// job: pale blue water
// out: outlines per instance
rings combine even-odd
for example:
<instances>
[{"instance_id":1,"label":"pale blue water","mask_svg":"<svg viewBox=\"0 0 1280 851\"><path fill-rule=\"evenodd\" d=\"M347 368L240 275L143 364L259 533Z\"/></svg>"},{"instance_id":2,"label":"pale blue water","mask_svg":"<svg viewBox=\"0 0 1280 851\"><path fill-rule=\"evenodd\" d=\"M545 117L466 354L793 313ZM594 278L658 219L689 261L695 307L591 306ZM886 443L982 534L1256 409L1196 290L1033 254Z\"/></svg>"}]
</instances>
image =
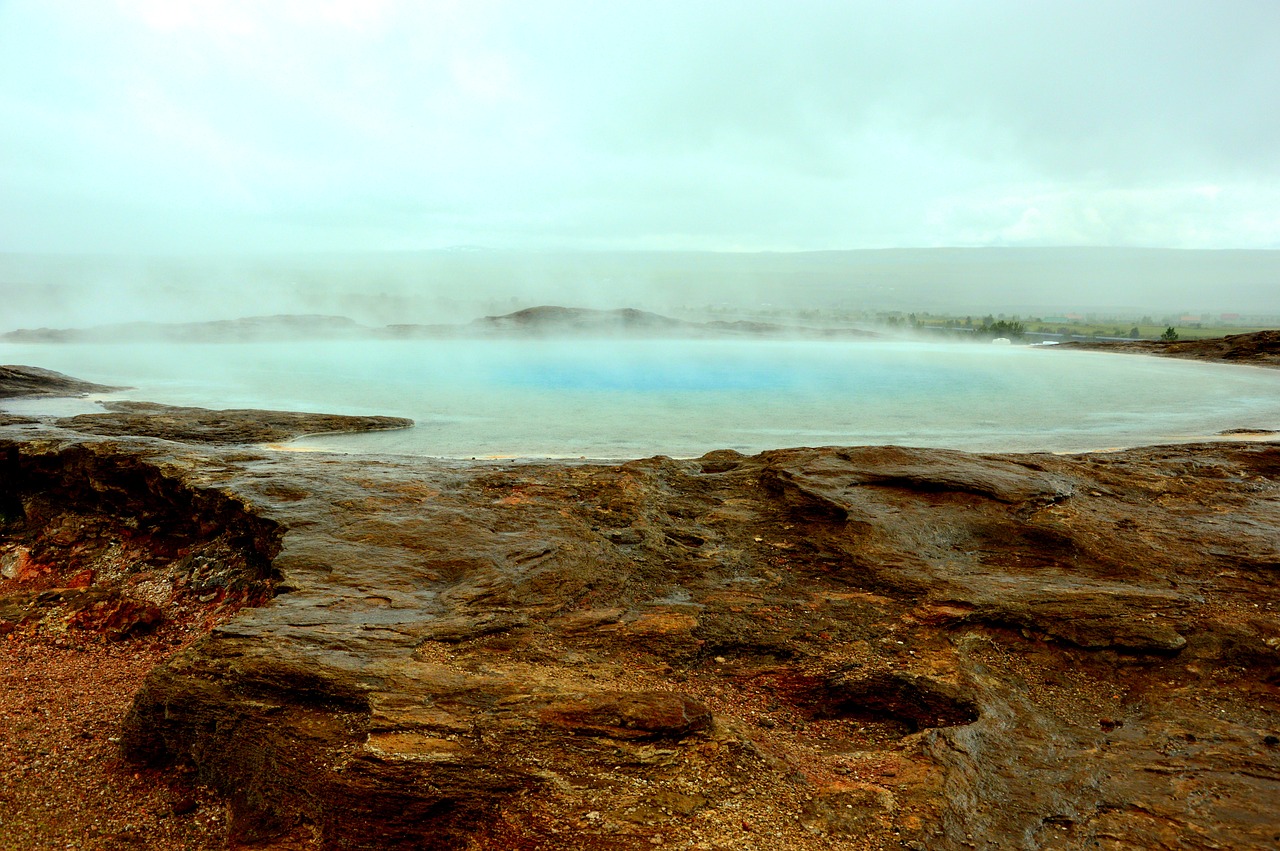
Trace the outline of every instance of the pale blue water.
<instances>
[{"instance_id":1,"label":"pale blue water","mask_svg":"<svg viewBox=\"0 0 1280 851\"><path fill-rule=\"evenodd\" d=\"M1135 356L965 344L819 341L518 341L444 340L214 345L0 345L0 361L52 368L87 380L136 388L112 397L211 407L252 407L412 417L419 425L404 432L303 438L300 445L349 452L389 452L453 457L528 456L620 458L663 454L691 457L719 447L751 452L783 446L888 443L988 451L1040 449L1066 451L1195 439L1234 427L1280 428L1280 371ZM93 403L37 400L5 404L6 410L93 410Z\"/></svg>"}]
</instances>

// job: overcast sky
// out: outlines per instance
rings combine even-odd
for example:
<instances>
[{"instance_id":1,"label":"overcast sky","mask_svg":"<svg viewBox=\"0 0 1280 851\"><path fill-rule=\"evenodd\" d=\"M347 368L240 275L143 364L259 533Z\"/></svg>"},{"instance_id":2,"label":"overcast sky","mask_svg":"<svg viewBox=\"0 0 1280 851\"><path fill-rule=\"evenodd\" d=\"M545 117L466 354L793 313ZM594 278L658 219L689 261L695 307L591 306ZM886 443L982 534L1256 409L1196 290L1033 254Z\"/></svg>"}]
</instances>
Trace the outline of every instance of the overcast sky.
<instances>
[{"instance_id":1,"label":"overcast sky","mask_svg":"<svg viewBox=\"0 0 1280 851\"><path fill-rule=\"evenodd\" d=\"M189 251L426 248L452 246L773 250L956 245L1115 245L1280 248L1280 2L1254 2L928 2L600 2L368 0L0 0L0 251Z\"/></svg>"}]
</instances>

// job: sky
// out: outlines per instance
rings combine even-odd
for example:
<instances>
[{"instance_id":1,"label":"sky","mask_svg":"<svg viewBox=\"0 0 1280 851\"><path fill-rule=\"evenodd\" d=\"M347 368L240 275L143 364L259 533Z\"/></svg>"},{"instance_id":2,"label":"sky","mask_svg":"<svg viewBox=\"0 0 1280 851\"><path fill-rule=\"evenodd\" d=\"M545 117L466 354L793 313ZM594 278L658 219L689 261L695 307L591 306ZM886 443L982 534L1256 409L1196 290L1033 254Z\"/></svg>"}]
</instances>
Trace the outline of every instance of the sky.
<instances>
[{"instance_id":1,"label":"sky","mask_svg":"<svg viewBox=\"0 0 1280 851\"><path fill-rule=\"evenodd\" d=\"M204 252L417 250L445 247L763 251L950 246L1148 246L1172 248L1280 248L1280 3L1272 1L859 2L855 0L574 2L534 0L0 0L0 252Z\"/></svg>"}]
</instances>

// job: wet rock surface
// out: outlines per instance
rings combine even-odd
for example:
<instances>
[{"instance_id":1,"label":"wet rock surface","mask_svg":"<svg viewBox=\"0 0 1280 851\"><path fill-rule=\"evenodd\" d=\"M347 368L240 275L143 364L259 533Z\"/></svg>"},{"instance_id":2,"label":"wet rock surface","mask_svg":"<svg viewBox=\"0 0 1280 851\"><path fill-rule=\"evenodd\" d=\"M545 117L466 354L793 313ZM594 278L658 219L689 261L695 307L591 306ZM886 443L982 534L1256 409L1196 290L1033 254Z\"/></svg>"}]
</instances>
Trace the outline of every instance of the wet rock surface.
<instances>
[{"instance_id":1,"label":"wet rock surface","mask_svg":"<svg viewBox=\"0 0 1280 851\"><path fill-rule=\"evenodd\" d=\"M1105 342L1087 342L1077 341L1062 343L1059 348L1068 348L1146 354L1197 360L1218 361L1270 367L1280 367L1280 330L1262 331L1201 340L1161 341L1142 340Z\"/></svg>"},{"instance_id":2,"label":"wet rock surface","mask_svg":"<svg viewBox=\"0 0 1280 851\"><path fill-rule=\"evenodd\" d=\"M0 453L0 848L185 849L223 847L226 830L221 806L211 789L196 784L189 767L146 768L124 760L119 744L122 721L148 671L246 606L259 605L272 597L271 561L278 548L278 528L228 495L206 491L102 443L16 454L8 443Z\"/></svg>"},{"instance_id":3,"label":"wet rock surface","mask_svg":"<svg viewBox=\"0 0 1280 851\"><path fill-rule=\"evenodd\" d=\"M105 392L122 389L86 382L54 371L36 367L17 365L0 365L0 398L27 396L78 396L93 392ZM6 425L12 423L0 422Z\"/></svg>"},{"instance_id":4,"label":"wet rock surface","mask_svg":"<svg viewBox=\"0 0 1280 851\"><path fill-rule=\"evenodd\" d=\"M261 604L272 597L273 559L279 548L277 523L251 513L234 496L198 489L156 467L139 463L109 444L74 445L50 454L16 452L11 444L0 447L0 633L23 632L118 640L149 632L186 606L214 602L223 607Z\"/></svg>"},{"instance_id":5,"label":"wet rock surface","mask_svg":"<svg viewBox=\"0 0 1280 851\"><path fill-rule=\"evenodd\" d=\"M147 402L119 401L102 403L107 413L83 414L58 420L56 425L84 433L110 436L139 435L184 442L224 444L281 442L307 434L361 432L410 428L414 423L411 419L382 416L358 416L249 409L216 410L194 407L171 406Z\"/></svg>"},{"instance_id":6,"label":"wet rock surface","mask_svg":"<svg viewBox=\"0 0 1280 851\"><path fill-rule=\"evenodd\" d=\"M259 597L146 679L122 733L126 754L142 766L179 766L226 797L232 843L270 842L281 834L331 848L1265 848L1280 842L1280 447L1270 444L1200 444L1078 456L990 455L883 447L779 450L748 458L726 450L688 461L658 457L624 464L461 464L423 459L336 456L89 438L49 428L43 437L2 443L5 568L15 584L34 564L61 564L57 587L97 587L115 557L85 542L148 540L149 556L120 557L194 590L240 586ZM64 598L36 620L65 622ZM84 534L74 523L110 525L111 534Z\"/></svg>"}]
</instances>

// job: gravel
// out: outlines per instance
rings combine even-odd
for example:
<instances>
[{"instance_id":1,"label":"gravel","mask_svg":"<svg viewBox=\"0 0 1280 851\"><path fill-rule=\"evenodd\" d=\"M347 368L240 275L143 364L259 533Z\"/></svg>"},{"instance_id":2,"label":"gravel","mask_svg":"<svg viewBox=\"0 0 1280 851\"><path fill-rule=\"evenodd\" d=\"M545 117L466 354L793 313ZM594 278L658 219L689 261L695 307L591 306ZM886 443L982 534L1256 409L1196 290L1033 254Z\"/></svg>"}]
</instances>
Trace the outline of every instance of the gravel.
<instances>
[{"instance_id":1,"label":"gravel","mask_svg":"<svg viewBox=\"0 0 1280 851\"><path fill-rule=\"evenodd\" d=\"M225 847L226 815L210 791L195 785L187 772L177 768L163 770L138 767L122 759L119 741L120 725L147 673L195 637L184 640L175 624L167 632L125 642L82 643L14 632L0 639L0 823L0 849L196 849Z\"/></svg>"}]
</instances>

